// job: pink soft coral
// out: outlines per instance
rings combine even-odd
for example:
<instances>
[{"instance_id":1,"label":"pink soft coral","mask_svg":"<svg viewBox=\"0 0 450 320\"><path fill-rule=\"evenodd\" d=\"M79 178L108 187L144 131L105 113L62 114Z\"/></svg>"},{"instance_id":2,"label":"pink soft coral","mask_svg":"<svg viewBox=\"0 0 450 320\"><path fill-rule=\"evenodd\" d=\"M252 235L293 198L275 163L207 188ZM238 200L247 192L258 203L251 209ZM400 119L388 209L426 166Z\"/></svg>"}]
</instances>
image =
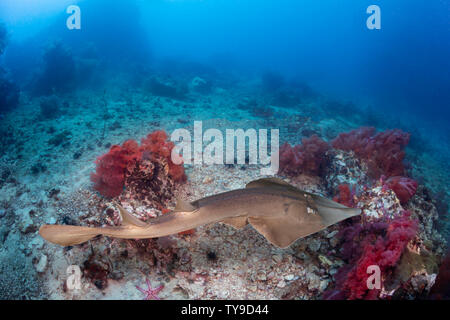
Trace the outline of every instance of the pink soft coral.
<instances>
[{"instance_id":1,"label":"pink soft coral","mask_svg":"<svg viewBox=\"0 0 450 320\"><path fill-rule=\"evenodd\" d=\"M367 281L369 274L367 274L367 268L372 265L376 265L380 268L383 279L390 273L399 261L403 252L407 245L415 236L417 232L417 221L410 218L410 213L406 211L403 214L389 220L382 220L369 223L365 225L357 224L346 228L340 233L344 238L342 256L348 262L336 273L336 288L325 293L324 298L333 299L378 299L380 291L377 289L369 290L367 286Z\"/></svg>"},{"instance_id":2,"label":"pink soft coral","mask_svg":"<svg viewBox=\"0 0 450 320\"><path fill-rule=\"evenodd\" d=\"M401 204L407 203L417 190L418 184L415 180L405 177L396 176L389 178L384 185L391 189L395 193Z\"/></svg>"},{"instance_id":3,"label":"pink soft coral","mask_svg":"<svg viewBox=\"0 0 450 320\"><path fill-rule=\"evenodd\" d=\"M349 294L348 299L360 299L364 298L369 299L377 298L378 294L378 290L368 290L366 282L368 277L367 270L369 266L376 265L380 267L382 275L389 271L389 269L396 265L408 243L416 235L417 229L417 222L413 220L409 219L409 213L392 220L387 229L385 238L379 236L374 244L366 244L364 248L363 253L354 270L350 272L344 285Z\"/></svg>"},{"instance_id":4,"label":"pink soft coral","mask_svg":"<svg viewBox=\"0 0 450 320\"><path fill-rule=\"evenodd\" d=\"M303 173L313 175L320 175L322 172L326 164L326 159L325 154L329 147L328 143L324 141L316 135L314 135L309 138L302 138L302 145L297 145L293 147L287 143L283 144L280 149L280 168L282 172L291 175L296 175Z\"/></svg>"},{"instance_id":5,"label":"pink soft coral","mask_svg":"<svg viewBox=\"0 0 450 320\"><path fill-rule=\"evenodd\" d=\"M334 148L349 151L354 151L358 157L365 160L369 168L369 172L373 177L378 178L383 174L388 177L404 175L405 168L403 162L405 155L404 148L409 142L410 134L397 129L389 130L375 134L375 128L369 127L363 127L346 133L342 133L330 143Z\"/></svg>"}]
</instances>

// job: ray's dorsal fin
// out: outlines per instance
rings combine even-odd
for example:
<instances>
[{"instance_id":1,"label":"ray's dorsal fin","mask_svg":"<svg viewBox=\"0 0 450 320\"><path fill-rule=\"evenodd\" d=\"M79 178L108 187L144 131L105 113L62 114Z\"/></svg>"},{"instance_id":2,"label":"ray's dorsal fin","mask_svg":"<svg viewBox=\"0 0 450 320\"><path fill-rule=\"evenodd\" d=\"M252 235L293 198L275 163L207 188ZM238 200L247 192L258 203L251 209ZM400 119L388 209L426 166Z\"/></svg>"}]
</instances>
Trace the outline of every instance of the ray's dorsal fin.
<instances>
[{"instance_id":1,"label":"ray's dorsal fin","mask_svg":"<svg viewBox=\"0 0 450 320\"><path fill-rule=\"evenodd\" d=\"M301 193L305 193L305 192L293 186L287 182L279 178L273 177L271 178L263 178L249 182L246 186L246 188L260 188L265 187L280 188L294 192Z\"/></svg>"},{"instance_id":2,"label":"ray's dorsal fin","mask_svg":"<svg viewBox=\"0 0 450 320\"><path fill-rule=\"evenodd\" d=\"M191 212L197 209L197 207L196 207L190 203L181 199L177 199L176 208L175 206L174 212Z\"/></svg>"},{"instance_id":3,"label":"ray's dorsal fin","mask_svg":"<svg viewBox=\"0 0 450 320\"><path fill-rule=\"evenodd\" d=\"M263 178L252 181L246 184L246 188L256 188L260 187L277 186L285 186L292 187L290 184L283 180L279 178L271 177L273 178Z\"/></svg>"},{"instance_id":4,"label":"ray's dorsal fin","mask_svg":"<svg viewBox=\"0 0 450 320\"><path fill-rule=\"evenodd\" d=\"M122 219L122 225L131 225L140 227L144 227L148 226L146 223L140 220L135 217L130 213L126 210L120 205L118 203L114 202L115 206L117 206L118 209Z\"/></svg>"}]
</instances>

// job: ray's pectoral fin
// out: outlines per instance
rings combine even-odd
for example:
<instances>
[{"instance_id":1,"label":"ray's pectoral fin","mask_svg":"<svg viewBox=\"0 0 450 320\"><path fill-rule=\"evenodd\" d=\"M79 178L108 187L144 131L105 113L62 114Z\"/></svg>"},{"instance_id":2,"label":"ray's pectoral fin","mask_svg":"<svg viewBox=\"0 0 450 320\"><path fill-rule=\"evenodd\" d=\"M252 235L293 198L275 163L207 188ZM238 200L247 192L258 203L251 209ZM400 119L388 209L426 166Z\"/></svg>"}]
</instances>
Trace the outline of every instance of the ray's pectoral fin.
<instances>
[{"instance_id":1,"label":"ray's pectoral fin","mask_svg":"<svg viewBox=\"0 0 450 320\"><path fill-rule=\"evenodd\" d=\"M263 178L246 184L246 188L254 188L269 187L283 190L288 194L293 195L301 200L286 203L284 212L280 212L276 213L272 216L249 215L248 222L269 241L275 245L283 248L287 247L296 240L322 230L331 225L361 213L361 209L350 208L318 195L303 191L278 178Z\"/></svg>"},{"instance_id":2,"label":"ray's pectoral fin","mask_svg":"<svg viewBox=\"0 0 450 320\"><path fill-rule=\"evenodd\" d=\"M299 201L296 201L286 204L284 212L282 212L273 216L254 216L248 217L249 223L271 243L281 248L286 248L298 239L309 235L319 231L326 227L322 222L320 215L316 211L311 208L309 208Z\"/></svg>"},{"instance_id":3,"label":"ray's pectoral fin","mask_svg":"<svg viewBox=\"0 0 450 320\"><path fill-rule=\"evenodd\" d=\"M240 216L242 217L238 217L228 218L221 221L221 222L231 226L235 228L236 229L241 229L244 227L248 224L248 217L246 216Z\"/></svg>"}]
</instances>

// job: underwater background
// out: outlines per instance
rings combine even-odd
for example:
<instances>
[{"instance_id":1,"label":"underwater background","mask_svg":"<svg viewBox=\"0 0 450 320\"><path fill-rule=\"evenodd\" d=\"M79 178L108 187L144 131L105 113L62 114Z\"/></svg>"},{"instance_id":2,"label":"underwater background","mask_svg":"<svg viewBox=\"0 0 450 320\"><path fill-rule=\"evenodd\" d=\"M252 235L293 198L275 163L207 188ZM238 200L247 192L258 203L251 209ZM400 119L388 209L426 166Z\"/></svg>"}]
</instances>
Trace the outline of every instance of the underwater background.
<instances>
[{"instance_id":1,"label":"underwater background","mask_svg":"<svg viewBox=\"0 0 450 320\"><path fill-rule=\"evenodd\" d=\"M449 299L450 259L446 254L449 235L448 225L450 138L450 3L446 1L398 1L191 0L111 1L101 0L1 0L0 7L0 299L138 299L151 297L141 288L148 278L164 299ZM317 193L351 207L363 208L363 214L300 240L286 250L274 247L250 227L238 231L222 224L204 226L174 236L143 240L95 239L89 244L63 248L46 242L37 233L42 224L113 226L121 222L112 201L118 201L144 222L173 209L177 197L192 201L209 195L244 187L247 182L260 178L260 165L174 165L164 150L174 148L168 140L171 132L179 128L193 129L194 121L203 121L203 129L280 129L280 178L304 190ZM379 264L384 275L382 289L367 290L365 266ZM67 289L67 268L72 265L80 266L82 289ZM381 29L370 30L366 24L370 4L381 8ZM67 29L69 5L78 5L81 13L81 29ZM140 154L130 163L122 154Z\"/></svg>"}]
</instances>

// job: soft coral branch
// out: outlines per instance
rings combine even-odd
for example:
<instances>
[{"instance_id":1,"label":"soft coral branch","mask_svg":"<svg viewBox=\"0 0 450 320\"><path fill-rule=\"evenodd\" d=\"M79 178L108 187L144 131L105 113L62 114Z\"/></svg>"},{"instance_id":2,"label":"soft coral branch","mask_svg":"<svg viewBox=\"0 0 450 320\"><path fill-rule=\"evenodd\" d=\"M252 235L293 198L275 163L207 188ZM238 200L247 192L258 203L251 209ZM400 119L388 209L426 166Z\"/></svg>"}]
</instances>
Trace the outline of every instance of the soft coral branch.
<instances>
[{"instance_id":1,"label":"soft coral branch","mask_svg":"<svg viewBox=\"0 0 450 320\"><path fill-rule=\"evenodd\" d=\"M96 161L96 172L91 174L91 180L94 184L94 189L106 197L115 197L121 194L123 190L127 173L126 169L131 167L137 162L150 159L157 162L160 157L166 159L168 166L168 173L175 182L186 181L183 164L177 165L172 162L171 155L174 144L167 140L167 136L164 131L160 130L151 133L142 140L141 147L135 140L127 140L121 145L114 145L110 148L109 152L99 157Z\"/></svg>"},{"instance_id":2,"label":"soft coral branch","mask_svg":"<svg viewBox=\"0 0 450 320\"><path fill-rule=\"evenodd\" d=\"M283 144L280 149L280 168L282 172L291 175L298 175L302 173L313 175L321 175L326 165L326 160L325 153L329 148L329 144L316 135L314 135L309 138L302 139L302 144L293 147L287 143Z\"/></svg>"},{"instance_id":3,"label":"soft coral branch","mask_svg":"<svg viewBox=\"0 0 450 320\"><path fill-rule=\"evenodd\" d=\"M99 157L96 161L96 172L91 174L91 180L94 184L94 189L101 193L104 197L116 197L122 192L125 180L125 172L127 167L131 161L136 160L140 158L140 154L137 143L132 140L126 140L122 146L118 145L114 145L110 148L109 152Z\"/></svg>"},{"instance_id":4,"label":"soft coral branch","mask_svg":"<svg viewBox=\"0 0 450 320\"><path fill-rule=\"evenodd\" d=\"M338 186L338 191L337 195L333 198L334 201L344 205L348 207L355 207L355 203L354 199L355 191L350 189L350 186L346 184L342 184Z\"/></svg>"},{"instance_id":5,"label":"soft coral branch","mask_svg":"<svg viewBox=\"0 0 450 320\"><path fill-rule=\"evenodd\" d=\"M176 182L185 181L186 177L183 166L179 164L175 164L172 160L172 157L171 157L174 146L175 146L173 142L167 140L167 135L163 130L158 130L151 133L145 138L141 140L141 148L146 151L164 158L168 161L169 169L169 174Z\"/></svg>"},{"instance_id":6,"label":"soft coral branch","mask_svg":"<svg viewBox=\"0 0 450 320\"><path fill-rule=\"evenodd\" d=\"M408 202L410 198L414 195L418 187L418 183L414 180L410 178L404 177L397 176L389 178L384 185L394 192L402 205Z\"/></svg>"},{"instance_id":7,"label":"soft coral branch","mask_svg":"<svg viewBox=\"0 0 450 320\"><path fill-rule=\"evenodd\" d=\"M371 127L363 127L346 133L342 133L330 143L334 148L346 151L352 151L360 158L365 160L369 168L369 174L378 179L382 174L388 177L395 176L401 176L405 174L405 169L403 161L405 156L404 148L409 144L410 134L397 129L389 130L375 134L375 128Z\"/></svg>"},{"instance_id":8,"label":"soft coral branch","mask_svg":"<svg viewBox=\"0 0 450 320\"><path fill-rule=\"evenodd\" d=\"M343 238L342 255L347 264L339 270L335 277L336 281L336 288L325 293L323 298L332 299L377 299L381 290L376 289L369 290L367 286L367 278L368 280L367 268L372 265L379 266L383 279L392 271L399 261L403 252L407 245L415 236L417 232L417 221L410 218L410 213L406 211L402 214L392 219L382 219L378 221L363 224L357 223L342 230L340 234Z\"/></svg>"}]
</instances>

